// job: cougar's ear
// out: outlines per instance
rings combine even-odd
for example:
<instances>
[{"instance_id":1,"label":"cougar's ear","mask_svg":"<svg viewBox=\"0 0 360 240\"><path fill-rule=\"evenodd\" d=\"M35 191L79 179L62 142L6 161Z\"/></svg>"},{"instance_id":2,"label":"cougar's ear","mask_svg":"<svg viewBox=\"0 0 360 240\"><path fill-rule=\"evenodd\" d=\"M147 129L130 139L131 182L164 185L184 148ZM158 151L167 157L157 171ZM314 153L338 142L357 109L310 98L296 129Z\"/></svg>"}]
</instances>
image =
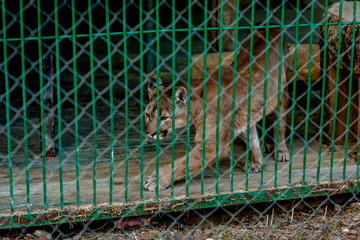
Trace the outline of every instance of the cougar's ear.
<instances>
[{"instance_id":1,"label":"cougar's ear","mask_svg":"<svg viewBox=\"0 0 360 240\"><path fill-rule=\"evenodd\" d=\"M177 104L186 104L187 100L187 91L184 87L181 87L177 88L177 89L175 93L175 100Z\"/></svg>"},{"instance_id":2,"label":"cougar's ear","mask_svg":"<svg viewBox=\"0 0 360 240\"><path fill-rule=\"evenodd\" d=\"M157 85L156 76L151 76L153 77L150 77L148 84L148 91L149 97L150 99L155 96L156 96L156 91ZM159 77L159 84L158 88L163 87L163 84L161 79Z\"/></svg>"}]
</instances>

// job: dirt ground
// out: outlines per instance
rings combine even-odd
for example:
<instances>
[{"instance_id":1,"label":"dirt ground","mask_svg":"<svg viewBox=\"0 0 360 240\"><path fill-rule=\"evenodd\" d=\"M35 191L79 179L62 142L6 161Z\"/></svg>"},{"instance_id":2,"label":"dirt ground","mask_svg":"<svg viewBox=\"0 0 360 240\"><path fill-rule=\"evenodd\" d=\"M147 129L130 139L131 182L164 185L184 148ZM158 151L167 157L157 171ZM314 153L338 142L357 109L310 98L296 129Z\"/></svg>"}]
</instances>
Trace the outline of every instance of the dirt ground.
<instances>
[{"instance_id":1,"label":"dirt ground","mask_svg":"<svg viewBox=\"0 0 360 240\"><path fill-rule=\"evenodd\" d=\"M360 239L360 202L358 197L352 194L345 196L336 196L325 198L319 198L270 203L255 204L246 206L240 206L192 211L187 212L149 216L150 225L133 227L118 228L114 227L119 220L112 220L75 224L65 224L57 226L49 226L41 228L16 229L5 231L0 231L0 239L4 240L13 239L75 239L133 239L137 240L144 239L209 239L317 239Z\"/></svg>"}]
</instances>

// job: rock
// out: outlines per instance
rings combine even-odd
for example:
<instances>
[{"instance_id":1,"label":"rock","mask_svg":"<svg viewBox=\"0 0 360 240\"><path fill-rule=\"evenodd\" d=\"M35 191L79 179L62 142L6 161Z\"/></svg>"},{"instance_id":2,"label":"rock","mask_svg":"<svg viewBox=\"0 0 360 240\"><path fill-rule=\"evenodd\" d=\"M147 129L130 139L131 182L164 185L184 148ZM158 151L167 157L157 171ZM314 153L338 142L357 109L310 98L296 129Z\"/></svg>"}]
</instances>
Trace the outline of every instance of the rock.
<instances>
[{"instance_id":1,"label":"rock","mask_svg":"<svg viewBox=\"0 0 360 240\"><path fill-rule=\"evenodd\" d=\"M312 230L313 229L312 226L308 225L303 226L304 229L308 229Z\"/></svg>"},{"instance_id":2,"label":"rock","mask_svg":"<svg viewBox=\"0 0 360 240\"><path fill-rule=\"evenodd\" d=\"M23 239L26 240L35 240L36 239L33 235L29 234L25 234L27 235L23 236Z\"/></svg>"},{"instance_id":3,"label":"rock","mask_svg":"<svg viewBox=\"0 0 360 240\"><path fill-rule=\"evenodd\" d=\"M332 239L334 240L342 240L344 238L342 238L338 236L337 236Z\"/></svg>"},{"instance_id":4,"label":"rock","mask_svg":"<svg viewBox=\"0 0 360 240\"><path fill-rule=\"evenodd\" d=\"M316 211L318 215L324 215L324 209L320 208L319 207Z\"/></svg>"},{"instance_id":5,"label":"rock","mask_svg":"<svg viewBox=\"0 0 360 240\"><path fill-rule=\"evenodd\" d=\"M266 226L265 225L263 221L258 221L257 226L262 227Z\"/></svg>"},{"instance_id":6,"label":"rock","mask_svg":"<svg viewBox=\"0 0 360 240\"><path fill-rule=\"evenodd\" d=\"M313 224L312 222L312 228L315 229L320 229L323 225L323 223L314 222Z\"/></svg>"},{"instance_id":7,"label":"rock","mask_svg":"<svg viewBox=\"0 0 360 240\"><path fill-rule=\"evenodd\" d=\"M40 240L50 240L52 239L52 235L49 233L45 231L41 230L35 230L33 233L33 235L37 237Z\"/></svg>"},{"instance_id":8,"label":"rock","mask_svg":"<svg viewBox=\"0 0 360 240\"><path fill-rule=\"evenodd\" d=\"M176 230L172 230L171 232L170 230L169 236L170 234L170 239L179 239L180 237L179 232Z\"/></svg>"},{"instance_id":9,"label":"rock","mask_svg":"<svg viewBox=\"0 0 360 240\"><path fill-rule=\"evenodd\" d=\"M194 232L193 236L198 239L200 239L202 235L202 230L200 229L198 229Z\"/></svg>"},{"instance_id":10,"label":"rock","mask_svg":"<svg viewBox=\"0 0 360 240\"><path fill-rule=\"evenodd\" d=\"M75 236L74 235L73 240L81 240L82 238L82 234L79 234Z\"/></svg>"},{"instance_id":11,"label":"rock","mask_svg":"<svg viewBox=\"0 0 360 240\"><path fill-rule=\"evenodd\" d=\"M360 202L353 202L355 203L351 203L349 206L352 208L360 208Z\"/></svg>"}]
</instances>

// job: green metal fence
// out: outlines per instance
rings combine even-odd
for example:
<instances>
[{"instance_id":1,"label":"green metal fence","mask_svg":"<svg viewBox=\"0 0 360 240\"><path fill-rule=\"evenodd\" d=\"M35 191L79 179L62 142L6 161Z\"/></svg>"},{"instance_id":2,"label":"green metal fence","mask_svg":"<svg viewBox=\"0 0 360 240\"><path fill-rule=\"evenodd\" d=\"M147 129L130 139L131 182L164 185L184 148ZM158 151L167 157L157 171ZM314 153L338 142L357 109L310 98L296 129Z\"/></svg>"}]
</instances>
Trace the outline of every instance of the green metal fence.
<instances>
[{"instance_id":1,"label":"green metal fence","mask_svg":"<svg viewBox=\"0 0 360 240\"><path fill-rule=\"evenodd\" d=\"M79 222L182 211L193 209L216 208L233 205L296 199L353 192L354 199L359 191L358 131L352 130L359 120L352 120L351 116L358 113L359 47L359 3L355 2L339 2L339 22L329 22L329 1L252 1L247 3L240 1L190 1L186 3L171 1L64 1L24 1L14 2L3 0L1 4L2 27L0 41L3 47L1 51L0 140L0 217L1 229L71 222ZM257 173L252 174L253 155L251 129L255 127L260 134L261 162ZM148 84L155 86L153 101L156 131L151 133L155 140L148 138ZM290 99L285 115L286 141L281 143L281 95L286 88L290 89L284 96ZM182 129L177 129L178 86L183 86L185 93L180 99L184 104L186 118ZM243 143L237 143L237 114L243 110ZM236 68L242 59L236 56L240 53L248 57L247 64L240 66L247 74L247 79L241 79L243 73ZM351 28L352 35L346 35L351 48L342 47L344 26ZM276 104L273 124L268 122L267 110L274 100ZM176 170L181 168L175 160L183 158L184 176L177 180ZM163 123L170 120L168 137L161 140ZM259 94L264 99L255 114L252 103ZM171 106L165 117L161 115L164 111L163 101L166 97ZM289 151L288 157L282 158L281 144L286 145ZM229 123L224 130L224 108L228 109ZM343 3L352 14L343 21ZM252 49L257 40L265 44L261 49ZM340 136L336 131L340 123L346 129ZM340 95L346 99L346 103L337 108ZM329 52L335 52L336 61L329 61ZM153 185L146 184L152 173L155 180ZM222 142L221 137L229 134L230 142ZM237 89L241 81L246 83L246 89ZM277 63L269 60L276 50ZM349 57L350 66L344 66L346 53ZM337 36L329 35L328 28L337 31ZM268 149L266 142L274 142L274 149ZM272 96L266 91L274 87L276 94ZM328 73L328 68L335 68L335 76ZM348 92L340 90L345 80ZM236 95L239 91L246 92L239 100ZM200 167L193 168L195 159L199 160ZM288 68L286 86L283 81L285 72ZM347 115L343 123L338 116L343 114ZM196 117L191 111L199 107ZM229 152L222 156L224 149L228 146ZM165 175L170 179L170 184L163 180ZM211 104L216 105L215 113L210 108ZM333 50L334 37L338 47ZM195 76L195 71L200 71L200 78ZM258 83L258 73L264 78ZM272 78L271 72L277 76L276 82ZM277 30L281 35L272 37ZM225 97L230 105L224 105ZM162 81L168 92L161 87ZM210 140L208 134L216 138ZM189 127L197 124L196 129ZM225 65L233 67L231 71Z\"/></svg>"}]
</instances>

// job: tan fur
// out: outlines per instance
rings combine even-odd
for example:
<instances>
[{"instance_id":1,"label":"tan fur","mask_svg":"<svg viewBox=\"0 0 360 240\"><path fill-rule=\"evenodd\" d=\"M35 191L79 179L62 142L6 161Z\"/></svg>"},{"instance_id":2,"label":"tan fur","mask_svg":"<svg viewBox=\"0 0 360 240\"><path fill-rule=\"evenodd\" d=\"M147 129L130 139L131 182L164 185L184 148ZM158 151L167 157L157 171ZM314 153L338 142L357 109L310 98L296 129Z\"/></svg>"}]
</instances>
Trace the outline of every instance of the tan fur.
<instances>
[{"instance_id":1,"label":"tan fur","mask_svg":"<svg viewBox=\"0 0 360 240\"><path fill-rule=\"evenodd\" d=\"M251 152L249 164L249 172L259 172L261 165L261 153L255 124L262 119L264 96L264 75L266 42L265 41L265 30L254 30L253 48L252 83L250 118L251 128L249 146ZM250 49L250 35L248 35L243 50L239 51L237 58L236 100L234 130L236 136L246 140L249 75ZM221 67L221 87L219 121L219 159L225 157L230 152L231 134L231 125L233 90L233 65ZM190 113L191 123L196 127L195 146L189 154L189 174L195 173L200 170L202 166L203 105L204 87L203 82L191 83ZM206 105L206 122L205 159L206 167L216 162L216 130L218 87L218 70L207 78ZM267 82L266 115L276 112L278 97L278 85L280 41L280 30L273 28L269 32L268 78ZM283 57L281 80L279 137L278 147L279 151L278 161L287 161L290 157L285 142L286 120L286 112L288 101L286 74L287 59ZM159 88L160 92L160 117L169 117L164 121L160 121L160 139L171 133L172 93L170 88L166 88L161 85ZM147 135L156 139L156 118L157 114L156 101L156 87L154 83L149 85L149 93L150 101L145 111L146 115L145 119ZM186 86L176 87L175 122L176 128L186 127L187 97ZM171 184L171 164L159 168L159 189L163 190ZM184 156L175 161L174 175L175 181L184 177L186 172L186 157ZM144 180L144 188L154 192L156 184L155 172ZM287 45L284 38L283 56L288 55Z\"/></svg>"}]
</instances>

